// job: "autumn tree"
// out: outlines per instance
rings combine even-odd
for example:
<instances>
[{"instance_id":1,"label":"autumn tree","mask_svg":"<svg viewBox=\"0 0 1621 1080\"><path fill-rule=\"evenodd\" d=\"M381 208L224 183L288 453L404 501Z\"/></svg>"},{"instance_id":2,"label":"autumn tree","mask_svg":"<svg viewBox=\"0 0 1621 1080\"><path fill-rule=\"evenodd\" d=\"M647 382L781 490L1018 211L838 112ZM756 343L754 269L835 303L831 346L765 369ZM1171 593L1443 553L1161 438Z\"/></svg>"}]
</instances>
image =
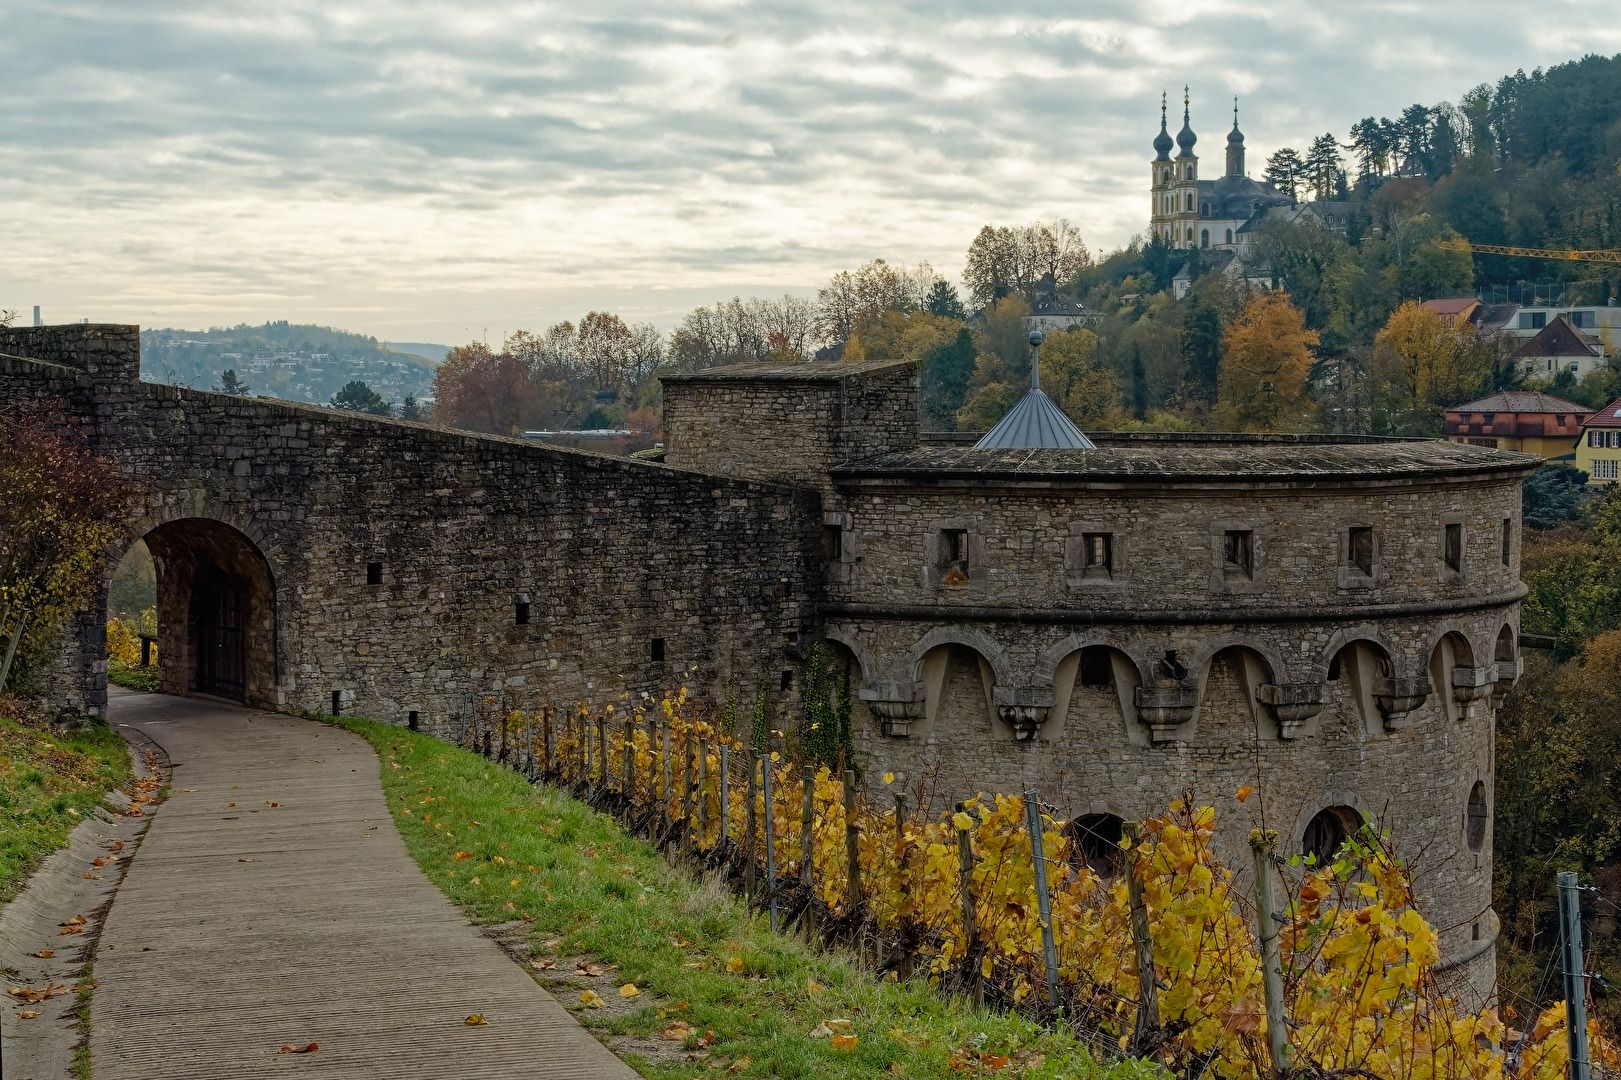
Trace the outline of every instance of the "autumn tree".
<instances>
[{"instance_id":1,"label":"autumn tree","mask_svg":"<svg viewBox=\"0 0 1621 1080\"><path fill-rule=\"evenodd\" d=\"M1116 380L1114 373L1098 362L1098 336L1089 329L1077 327L1047 335L1040 348L1041 387L1079 427L1095 429L1111 425L1118 419Z\"/></svg>"},{"instance_id":2,"label":"autumn tree","mask_svg":"<svg viewBox=\"0 0 1621 1080\"><path fill-rule=\"evenodd\" d=\"M1044 288L1049 290L1066 286L1092 265L1092 258L1078 230L1065 219L1059 218L1018 227L984 226L970 245L963 277L974 303L985 305L1003 297L1017 294L1032 303Z\"/></svg>"},{"instance_id":3,"label":"autumn tree","mask_svg":"<svg viewBox=\"0 0 1621 1080\"><path fill-rule=\"evenodd\" d=\"M1315 406L1307 392L1307 383L1313 362L1311 347L1319 343L1318 333L1305 327L1304 315L1281 291L1265 291L1254 294L1223 333L1216 420L1219 426L1240 431L1307 431L1314 423Z\"/></svg>"},{"instance_id":4,"label":"autumn tree","mask_svg":"<svg viewBox=\"0 0 1621 1080\"><path fill-rule=\"evenodd\" d=\"M452 348L434 375L435 419L450 426L503 435L514 434L526 423L538 404L536 389L529 367L522 359L508 351L495 352L481 342Z\"/></svg>"},{"instance_id":5,"label":"autumn tree","mask_svg":"<svg viewBox=\"0 0 1621 1080\"><path fill-rule=\"evenodd\" d=\"M1413 433L1437 431L1446 406L1471 398L1488 387L1493 375L1495 353L1501 345L1475 333L1473 328L1445 327L1439 317L1412 300L1398 307L1375 338L1374 370L1392 397L1391 412L1398 416L1398 429Z\"/></svg>"},{"instance_id":6,"label":"autumn tree","mask_svg":"<svg viewBox=\"0 0 1621 1080\"><path fill-rule=\"evenodd\" d=\"M815 325L821 339L831 343L847 342L862 325L880 318L887 311L909 312L922 308L931 295L938 276L925 261L911 267L878 259L864 265L853 272L843 270L818 292Z\"/></svg>"},{"instance_id":7,"label":"autumn tree","mask_svg":"<svg viewBox=\"0 0 1621 1080\"><path fill-rule=\"evenodd\" d=\"M44 412L21 415L0 415L0 640L5 644L0 659L0 690L4 687L19 659L23 668L34 666L50 652L64 623L89 602L99 582L106 551L131 493L117 465L94 454L62 416Z\"/></svg>"},{"instance_id":8,"label":"autumn tree","mask_svg":"<svg viewBox=\"0 0 1621 1080\"><path fill-rule=\"evenodd\" d=\"M818 339L815 304L804 298L787 294L776 300L737 297L698 308L684 317L670 336L667 358L671 369L690 372L724 364L744 362L809 360Z\"/></svg>"}]
</instances>

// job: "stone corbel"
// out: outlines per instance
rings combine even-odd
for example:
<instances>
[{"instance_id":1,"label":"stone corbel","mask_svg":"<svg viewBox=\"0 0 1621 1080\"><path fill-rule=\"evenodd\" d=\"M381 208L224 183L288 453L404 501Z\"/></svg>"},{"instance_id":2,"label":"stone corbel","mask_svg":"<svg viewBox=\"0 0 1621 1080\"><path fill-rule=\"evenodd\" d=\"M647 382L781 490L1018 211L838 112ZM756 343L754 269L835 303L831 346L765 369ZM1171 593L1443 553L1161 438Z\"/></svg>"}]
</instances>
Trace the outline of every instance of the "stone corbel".
<instances>
[{"instance_id":1,"label":"stone corbel","mask_svg":"<svg viewBox=\"0 0 1621 1080\"><path fill-rule=\"evenodd\" d=\"M1055 702L1055 692L1053 687L1030 687L1016 688L996 686L993 693L999 717L1014 730L1016 741L1025 742L1034 741L1042 724L1049 718Z\"/></svg>"},{"instance_id":2,"label":"stone corbel","mask_svg":"<svg viewBox=\"0 0 1621 1080\"><path fill-rule=\"evenodd\" d=\"M1494 710L1500 708L1508 692L1523 674L1524 666L1523 656L1512 660L1498 661L1493 665L1496 673L1496 681L1491 697L1491 706Z\"/></svg>"},{"instance_id":3,"label":"stone corbel","mask_svg":"<svg viewBox=\"0 0 1621 1080\"><path fill-rule=\"evenodd\" d=\"M1473 718L1476 714L1477 703L1493 694L1496 686L1497 671L1493 664L1482 667L1454 667L1451 678L1453 699L1460 707L1460 719Z\"/></svg>"},{"instance_id":4,"label":"stone corbel","mask_svg":"<svg viewBox=\"0 0 1621 1080\"><path fill-rule=\"evenodd\" d=\"M913 721L925 717L926 695L923 683L887 680L859 689L858 696L879 719L884 736L895 738L908 738Z\"/></svg>"},{"instance_id":5,"label":"stone corbel","mask_svg":"<svg viewBox=\"0 0 1621 1080\"><path fill-rule=\"evenodd\" d=\"M1150 726L1151 740L1156 743L1172 741L1177 728L1191 720L1198 706L1199 698L1197 688L1180 685L1152 687L1137 686L1134 691L1134 699L1139 718Z\"/></svg>"},{"instance_id":6,"label":"stone corbel","mask_svg":"<svg viewBox=\"0 0 1621 1080\"><path fill-rule=\"evenodd\" d=\"M1299 737L1307 722L1319 714L1324 706L1322 682L1301 684L1262 684L1257 687L1256 698L1278 723L1281 739L1293 739Z\"/></svg>"},{"instance_id":7,"label":"stone corbel","mask_svg":"<svg viewBox=\"0 0 1621 1080\"><path fill-rule=\"evenodd\" d=\"M1384 720L1384 726L1387 731L1399 731L1404 727L1407 715L1422 706L1432 688L1428 676L1404 677L1397 678L1378 676L1373 679L1373 695Z\"/></svg>"}]
</instances>

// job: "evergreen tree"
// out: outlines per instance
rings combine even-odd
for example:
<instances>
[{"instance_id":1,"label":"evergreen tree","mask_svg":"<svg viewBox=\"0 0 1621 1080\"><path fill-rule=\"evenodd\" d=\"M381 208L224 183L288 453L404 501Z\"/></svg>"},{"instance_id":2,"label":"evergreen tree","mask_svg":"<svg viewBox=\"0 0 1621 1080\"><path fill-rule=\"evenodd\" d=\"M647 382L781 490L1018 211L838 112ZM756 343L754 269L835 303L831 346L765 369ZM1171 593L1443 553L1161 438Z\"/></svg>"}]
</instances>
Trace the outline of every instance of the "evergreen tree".
<instances>
[{"instance_id":1,"label":"evergreen tree","mask_svg":"<svg viewBox=\"0 0 1621 1080\"><path fill-rule=\"evenodd\" d=\"M1213 405L1217 398L1223 326L1220 312L1196 290L1184 320L1183 333L1183 348L1190 365L1189 378L1191 396Z\"/></svg>"},{"instance_id":2,"label":"evergreen tree","mask_svg":"<svg viewBox=\"0 0 1621 1080\"><path fill-rule=\"evenodd\" d=\"M391 416L391 405L362 381L355 380L346 384L330 401L332 407L343 410L361 412L379 416Z\"/></svg>"},{"instance_id":3,"label":"evergreen tree","mask_svg":"<svg viewBox=\"0 0 1621 1080\"><path fill-rule=\"evenodd\" d=\"M925 301L925 309L935 315L948 318L966 321L967 315L956 288L944 279L937 279Z\"/></svg>"},{"instance_id":4,"label":"evergreen tree","mask_svg":"<svg viewBox=\"0 0 1621 1080\"><path fill-rule=\"evenodd\" d=\"M414 395L409 393L404 396L400 409L401 418L419 422L422 418L423 410Z\"/></svg>"},{"instance_id":5,"label":"evergreen tree","mask_svg":"<svg viewBox=\"0 0 1621 1080\"><path fill-rule=\"evenodd\" d=\"M970 332L964 326L951 342L933 348L925 356L921 374L922 386L922 409L925 421L933 430L953 430L954 415L963 405L968 383L975 370L977 355Z\"/></svg>"},{"instance_id":6,"label":"evergreen tree","mask_svg":"<svg viewBox=\"0 0 1621 1080\"><path fill-rule=\"evenodd\" d=\"M1305 159L1305 178L1309 183L1317 200L1327 200L1333 196L1342 171L1343 160L1337 138L1333 133L1326 133L1314 139Z\"/></svg>"},{"instance_id":7,"label":"evergreen tree","mask_svg":"<svg viewBox=\"0 0 1621 1080\"><path fill-rule=\"evenodd\" d=\"M1297 152L1290 148L1282 148L1268 158L1264 175L1265 180L1279 191L1289 196L1292 200L1297 199L1298 186L1304 173L1304 163Z\"/></svg>"},{"instance_id":8,"label":"evergreen tree","mask_svg":"<svg viewBox=\"0 0 1621 1080\"><path fill-rule=\"evenodd\" d=\"M220 375L220 384L217 388L219 392L238 395L247 395L251 388L240 380L234 369L225 369Z\"/></svg>"}]
</instances>

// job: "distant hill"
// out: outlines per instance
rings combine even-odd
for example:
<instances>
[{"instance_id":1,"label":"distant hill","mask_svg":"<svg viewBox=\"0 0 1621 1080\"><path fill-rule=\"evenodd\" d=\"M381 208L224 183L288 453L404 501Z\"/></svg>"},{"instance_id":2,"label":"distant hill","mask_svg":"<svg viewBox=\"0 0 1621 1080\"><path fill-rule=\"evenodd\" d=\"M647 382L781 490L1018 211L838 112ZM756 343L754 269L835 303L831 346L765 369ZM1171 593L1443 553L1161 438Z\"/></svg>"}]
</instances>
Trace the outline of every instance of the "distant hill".
<instances>
[{"instance_id":1,"label":"distant hill","mask_svg":"<svg viewBox=\"0 0 1621 1080\"><path fill-rule=\"evenodd\" d=\"M403 353L416 355L428 360L436 365L441 364L452 347L447 345L415 342L399 342L391 341L386 343L388 349Z\"/></svg>"},{"instance_id":2,"label":"distant hill","mask_svg":"<svg viewBox=\"0 0 1621 1080\"><path fill-rule=\"evenodd\" d=\"M432 396L433 371L449 347L422 343L383 345L373 337L322 326L275 321L255 326L214 327L204 331L167 328L141 331L141 372L145 381L186 385L201 389L216 389L224 370L233 370L254 395L325 404L347 382L361 380L396 406L409 394L421 399Z\"/></svg>"}]
</instances>

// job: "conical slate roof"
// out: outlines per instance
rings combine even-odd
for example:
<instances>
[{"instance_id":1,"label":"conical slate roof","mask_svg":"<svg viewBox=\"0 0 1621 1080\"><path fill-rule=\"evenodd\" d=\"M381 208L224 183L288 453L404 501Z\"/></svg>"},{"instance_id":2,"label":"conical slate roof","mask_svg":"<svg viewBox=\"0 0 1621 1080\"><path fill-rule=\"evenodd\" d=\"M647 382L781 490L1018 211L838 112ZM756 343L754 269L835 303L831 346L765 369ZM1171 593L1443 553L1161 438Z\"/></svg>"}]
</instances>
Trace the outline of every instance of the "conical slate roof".
<instances>
[{"instance_id":1,"label":"conical slate roof","mask_svg":"<svg viewBox=\"0 0 1621 1080\"><path fill-rule=\"evenodd\" d=\"M974 445L975 450L1027 448L1096 449L1094 445L1049 397L1038 388L1032 388L1001 420Z\"/></svg>"},{"instance_id":2,"label":"conical slate roof","mask_svg":"<svg viewBox=\"0 0 1621 1080\"><path fill-rule=\"evenodd\" d=\"M1040 331L1030 333L1031 355L1031 387L1027 394L1008 411L1001 420L974 445L973 450L991 450L1029 448L1078 449L1096 449L1094 445L1051 399L1039 389L1040 358L1038 349L1044 337Z\"/></svg>"}]
</instances>

